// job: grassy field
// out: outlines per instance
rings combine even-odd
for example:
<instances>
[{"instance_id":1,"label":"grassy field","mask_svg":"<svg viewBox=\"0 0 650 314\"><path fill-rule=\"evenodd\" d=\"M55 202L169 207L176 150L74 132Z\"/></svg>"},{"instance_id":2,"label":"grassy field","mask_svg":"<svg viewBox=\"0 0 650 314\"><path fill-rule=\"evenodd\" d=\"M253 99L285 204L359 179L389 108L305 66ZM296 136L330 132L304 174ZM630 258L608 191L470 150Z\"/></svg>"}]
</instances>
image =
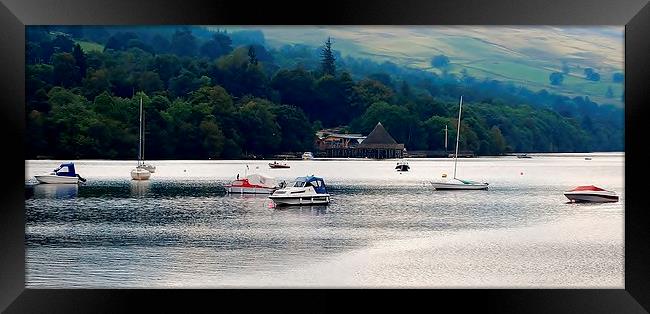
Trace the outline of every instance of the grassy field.
<instances>
[{"instance_id":1,"label":"grassy field","mask_svg":"<svg viewBox=\"0 0 650 314\"><path fill-rule=\"evenodd\" d=\"M100 52L104 50L104 46L100 44L94 42L82 41L76 41L81 47L84 52L96 51L100 51Z\"/></svg>"},{"instance_id":2,"label":"grassy field","mask_svg":"<svg viewBox=\"0 0 650 314\"><path fill-rule=\"evenodd\" d=\"M431 68L430 61L434 55L443 54L448 56L452 63L449 72L460 74L464 68L471 75L480 79L487 78L513 82L535 91L544 89L572 97L579 96L588 96L596 102L622 105L623 84L611 82L612 73L623 71L622 36L617 37L617 29L609 30L613 35L602 35L603 31L596 29L577 29L561 30L553 28L506 28L496 31L485 28L441 28L435 29L423 27L371 27L357 28L338 27L334 28L322 28L312 31L301 28L263 29L267 39L275 45L292 42L300 42L317 46L328 36L333 36L334 48L346 55L365 57L380 61L390 61L401 65L439 72ZM561 86L551 86L549 78L550 74L561 69L563 61L568 61L571 71ZM583 72L585 67L592 67L602 76L599 82L585 80ZM613 98L605 97L608 87L613 89Z\"/></svg>"}]
</instances>

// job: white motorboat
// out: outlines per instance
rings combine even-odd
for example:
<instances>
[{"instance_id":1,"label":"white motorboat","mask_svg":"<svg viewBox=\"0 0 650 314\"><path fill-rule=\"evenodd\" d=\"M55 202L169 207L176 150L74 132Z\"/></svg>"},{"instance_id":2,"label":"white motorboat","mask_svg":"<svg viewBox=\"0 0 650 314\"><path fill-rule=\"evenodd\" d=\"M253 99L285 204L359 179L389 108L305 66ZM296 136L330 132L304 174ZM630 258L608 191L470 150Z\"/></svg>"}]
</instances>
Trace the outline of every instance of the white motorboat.
<instances>
[{"instance_id":1,"label":"white motorboat","mask_svg":"<svg viewBox=\"0 0 650 314\"><path fill-rule=\"evenodd\" d=\"M76 184L80 182L84 182L87 180L79 176L75 171L74 163L65 163L62 164L51 172L44 174L39 175L35 175L35 177L39 183L56 184Z\"/></svg>"},{"instance_id":2,"label":"white motorboat","mask_svg":"<svg viewBox=\"0 0 650 314\"><path fill-rule=\"evenodd\" d=\"M277 190L271 195L269 197L277 206L288 205L300 205L323 204L328 204L330 200L330 194L327 193L327 190L323 179L315 176L308 176L304 177L298 177L294 183L291 186Z\"/></svg>"},{"instance_id":3,"label":"white motorboat","mask_svg":"<svg viewBox=\"0 0 650 314\"><path fill-rule=\"evenodd\" d=\"M610 191L591 185L587 186L579 186L571 190L564 192L564 195L572 202L618 202L619 197L614 191Z\"/></svg>"},{"instance_id":4,"label":"white motorboat","mask_svg":"<svg viewBox=\"0 0 650 314\"><path fill-rule=\"evenodd\" d=\"M305 160L310 160L314 159L314 157L312 153L313 152L304 152L302 155L302 159Z\"/></svg>"},{"instance_id":5,"label":"white motorboat","mask_svg":"<svg viewBox=\"0 0 650 314\"><path fill-rule=\"evenodd\" d=\"M283 162L284 163L279 163L276 161L273 162L268 164L270 168L275 169L280 169L289 168L291 167L287 164Z\"/></svg>"},{"instance_id":6,"label":"white motorboat","mask_svg":"<svg viewBox=\"0 0 650 314\"><path fill-rule=\"evenodd\" d=\"M408 172L410 169L410 167L407 161L399 161L401 162L397 162L397 164L395 168L397 172Z\"/></svg>"},{"instance_id":7,"label":"white motorboat","mask_svg":"<svg viewBox=\"0 0 650 314\"><path fill-rule=\"evenodd\" d=\"M276 190L282 187L274 178L266 176L259 174L253 174L245 176L244 178L239 178L239 174L236 180L232 181L230 184L225 186L227 193L252 194L271 194Z\"/></svg>"},{"instance_id":8,"label":"white motorboat","mask_svg":"<svg viewBox=\"0 0 650 314\"><path fill-rule=\"evenodd\" d=\"M459 108L458 125L456 145L454 157L454 173L453 178L449 179L444 174L442 180L435 181L431 181L432 186L437 190L487 190L489 185L488 183L484 183L467 180L456 178L456 173L458 156L459 142L460 128L461 124L462 102L462 95L459 102Z\"/></svg>"},{"instance_id":9,"label":"white motorboat","mask_svg":"<svg viewBox=\"0 0 650 314\"><path fill-rule=\"evenodd\" d=\"M132 169L130 173L133 180L148 180L150 177L152 172L155 172L155 167L145 164L143 159L144 143L143 139L144 135L143 114L143 103L141 97L140 102L140 119L139 136L138 159L138 163L135 169ZM150 170L151 167L153 167L153 171Z\"/></svg>"}]
</instances>

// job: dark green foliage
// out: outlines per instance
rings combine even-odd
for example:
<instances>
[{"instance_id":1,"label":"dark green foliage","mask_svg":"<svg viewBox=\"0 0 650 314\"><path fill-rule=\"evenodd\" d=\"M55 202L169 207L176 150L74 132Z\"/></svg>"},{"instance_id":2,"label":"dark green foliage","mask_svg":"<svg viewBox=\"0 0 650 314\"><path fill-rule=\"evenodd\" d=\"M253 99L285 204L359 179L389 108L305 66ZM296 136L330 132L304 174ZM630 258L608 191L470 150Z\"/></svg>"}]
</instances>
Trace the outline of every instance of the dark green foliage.
<instances>
[{"instance_id":1,"label":"dark green foliage","mask_svg":"<svg viewBox=\"0 0 650 314\"><path fill-rule=\"evenodd\" d=\"M442 69L447 67L449 65L450 61L448 57L444 55L437 55L433 57L431 61L431 64L433 67Z\"/></svg>"},{"instance_id":2,"label":"dark green foliage","mask_svg":"<svg viewBox=\"0 0 650 314\"><path fill-rule=\"evenodd\" d=\"M497 155L513 151L558 152L623 150L624 121L621 108L593 103L588 97L564 97L543 90L536 92L508 83L495 80L478 80L465 71L459 76L444 74L450 60L440 55L435 65L443 69L443 75L398 66L389 62L378 63L365 59L335 57L331 40L327 39L324 49L297 44L269 50L256 32L237 39L244 40L250 35L256 39L233 48L228 33L207 33L196 28L180 29L169 26L155 31L125 28L108 33L103 27L87 27L73 36L106 43L105 50L85 52L66 35L47 28L28 27L26 49L26 120L28 159L46 155L61 159L90 158L134 159L137 155L139 99L143 99L147 131L145 155L147 159L183 159L236 158L313 150L314 132L324 128L343 126L348 132L368 134L380 121L398 142L405 144L408 150L444 150L444 126L449 128L449 149L454 150L459 95L464 95L465 102L459 148L485 155ZM621 73L612 79L619 84L624 77ZM562 72L551 75L561 82ZM606 97L614 97L613 90L609 88ZM584 73L593 77L598 74L591 70Z\"/></svg>"},{"instance_id":3,"label":"dark green foliage","mask_svg":"<svg viewBox=\"0 0 650 314\"><path fill-rule=\"evenodd\" d=\"M585 78L588 80L595 81L599 81L600 79L600 74L594 71L594 69L590 68L585 68L584 70Z\"/></svg>"},{"instance_id":4,"label":"dark green foliage","mask_svg":"<svg viewBox=\"0 0 650 314\"><path fill-rule=\"evenodd\" d=\"M329 36L321 52L321 70L323 75L327 75L334 76L336 73L335 59L331 45L332 45L331 39Z\"/></svg>"},{"instance_id":5,"label":"dark green foliage","mask_svg":"<svg viewBox=\"0 0 650 314\"><path fill-rule=\"evenodd\" d=\"M562 73L558 72L554 72L550 74L549 78L551 85L561 85L563 81L564 77Z\"/></svg>"}]
</instances>

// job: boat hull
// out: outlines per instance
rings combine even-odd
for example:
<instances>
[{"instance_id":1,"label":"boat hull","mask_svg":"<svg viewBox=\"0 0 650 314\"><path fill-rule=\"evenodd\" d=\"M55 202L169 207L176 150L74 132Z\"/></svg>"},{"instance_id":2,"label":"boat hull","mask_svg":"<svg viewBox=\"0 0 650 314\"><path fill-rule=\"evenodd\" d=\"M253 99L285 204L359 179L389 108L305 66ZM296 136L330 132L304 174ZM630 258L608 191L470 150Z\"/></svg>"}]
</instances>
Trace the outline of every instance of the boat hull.
<instances>
[{"instance_id":1,"label":"boat hull","mask_svg":"<svg viewBox=\"0 0 650 314\"><path fill-rule=\"evenodd\" d=\"M36 175L35 177L39 183L52 184L78 184L80 180L79 179L78 177L65 176L49 175Z\"/></svg>"},{"instance_id":2,"label":"boat hull","mask_svg":"<svg viewBox=\"0 0 650 314\"><path fill-rule=\"evenodd\" d=\"M328 204L330 200L329 198L330 194L316 194L318 195L288 196L274 196L272 195L268 197L275 202L275 204L279 206L290 205L309 205L324 204Z\"/></svg>"},{"instance_id":3,"label":"boat hull","mask_svg":"<svg viewBox=\"0 0 650 314\"><path fill-rule=\"evenodd\" d=\"M255 187L249 187L231 186L227 186L226 189L228 193L235 194L272 194L276 189L277 188Z\"/></svg>"},{"instance_id":4,"label":"boat hull","mask_svg":"<svg viewBox=\"0 0 650 314\"><path fill-rule=\"evenodd\" d=\"M563 193L571 202L594 202L601 203L614 202L618 202L620 198L616 195L603 193Z\"/></svg>"},{"instance_id":5,"label":"boat hull","mask_svg":"<svg viewBox=\"0 0 650 314\"><path fill-rule=\"evenodd\" d=\"M150 178L151 174L152 173L147 170L143 169L135 169L131 171L131 176L133 180L147 180Z\"/></svg>"},{"instance_id":6,"label":"boat hull","mask_svg":"<svg viewBox=\"0 0 650 314\"><path fill-rule=\"evenodd\" d=\"M485 184L473 184L453 183L435 182L431 182L432 186L437 190L487 190L489 185Z\"/></svg>"}]
</instances>

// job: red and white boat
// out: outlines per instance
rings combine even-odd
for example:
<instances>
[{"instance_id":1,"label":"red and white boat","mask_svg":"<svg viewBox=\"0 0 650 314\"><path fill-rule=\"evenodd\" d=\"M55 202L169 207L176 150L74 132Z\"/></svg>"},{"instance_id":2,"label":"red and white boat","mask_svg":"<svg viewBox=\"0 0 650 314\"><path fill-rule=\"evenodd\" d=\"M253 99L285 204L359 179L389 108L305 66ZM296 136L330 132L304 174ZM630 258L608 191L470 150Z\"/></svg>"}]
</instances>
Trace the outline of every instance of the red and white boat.
<instances>
[{"instance_id":1,"label":"red and white boat","mask_svg":"<svg viewBox=\"0 0 650 314\"><path fill-rule=\"evenodd\" d=\"M564 192L564 194L570 201L575 202L618 202L619 197L614 191L610 191L591 185L587 186L579 186L569 191Z\"/></svg>"},{"instance_id":2,"label":"red and white boat","mask_svg":"<svg viewBox=\"0 0 650 314\"><path fill-rule=\"evenodd\" d=\"M280 185L274 178L265 176L260 174L252 174L243 178L239 178L231 182L231 184L225 186L228 193L251 194L271 194L276 190L280 188Z\"/></svg>"}]
</instances>

